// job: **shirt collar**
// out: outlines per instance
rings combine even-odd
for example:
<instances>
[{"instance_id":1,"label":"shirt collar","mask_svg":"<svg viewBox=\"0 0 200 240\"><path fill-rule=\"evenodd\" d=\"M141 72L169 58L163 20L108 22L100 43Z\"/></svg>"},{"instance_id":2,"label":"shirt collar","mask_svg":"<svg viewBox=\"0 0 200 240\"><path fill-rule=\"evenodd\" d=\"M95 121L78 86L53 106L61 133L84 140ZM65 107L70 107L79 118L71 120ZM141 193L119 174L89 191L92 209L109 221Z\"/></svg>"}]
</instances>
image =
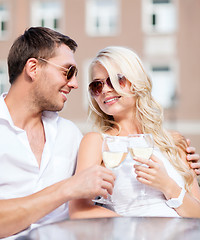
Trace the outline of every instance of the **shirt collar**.
<instances>
[{"instance_id":1,"label":"shirt collar","mask_svg":"<svg viewBox=\"0 0 200 240\"><path fill-rule=\"evenodd\" d=\"M43 110L42 117L48 119L52 119L56 121L57 121L58 117L58 113L57 112L49 111L44 111Z\"/></svg>"},{"instance_id":2,"label":"shirt collar","mask_svg":"<svg viewBox=\"0 0 200 240\"><path fill-rule=\"evenodd\" d=\"M2 119L7 121L11 124L9 125L14 125L8 109L4 99L5 99L5 98L7 94L8 93L2 93L0 97L0 105L1 109L0 114L0 119Z\"/></svg>"}]
</instances>

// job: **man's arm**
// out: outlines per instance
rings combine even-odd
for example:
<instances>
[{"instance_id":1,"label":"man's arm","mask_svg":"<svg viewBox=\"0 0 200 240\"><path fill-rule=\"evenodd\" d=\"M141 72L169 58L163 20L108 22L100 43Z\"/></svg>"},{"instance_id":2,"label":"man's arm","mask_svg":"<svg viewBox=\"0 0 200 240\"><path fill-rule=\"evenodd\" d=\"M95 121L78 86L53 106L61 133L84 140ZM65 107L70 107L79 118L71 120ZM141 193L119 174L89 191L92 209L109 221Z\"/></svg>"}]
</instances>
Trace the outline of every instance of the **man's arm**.
<instances>
[{"instance_id":1,"label":"man's arm","mask_svg":"<svg viewBox=\"0 0 200 240\"><path fill-rule=\"evenodd\" d=\"M111 171L103 167L99 166L95 166L90 168L89 168L78 174L66 180L61 181L38 192L28 196L20 198L4 200L0 200L0 238L6 237L21 231L29 227L30 225L43 217L61 205L70 200L82 198L94 198L99 195L100 195L106 198L108 193L112 194L112 190L114 183L114 177Z\"/></svg>"}]
</instances>

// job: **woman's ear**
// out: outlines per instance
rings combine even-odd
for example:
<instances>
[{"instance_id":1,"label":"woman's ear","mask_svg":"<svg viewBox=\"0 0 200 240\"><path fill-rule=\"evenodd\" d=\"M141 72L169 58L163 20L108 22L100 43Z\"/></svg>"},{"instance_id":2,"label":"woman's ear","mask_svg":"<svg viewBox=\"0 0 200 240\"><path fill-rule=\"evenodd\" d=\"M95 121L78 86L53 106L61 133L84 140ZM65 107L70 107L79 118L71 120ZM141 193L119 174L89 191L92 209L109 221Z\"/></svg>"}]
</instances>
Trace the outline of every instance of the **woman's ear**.
<instances>
[{"instance_id":1,"label":"woman's ear","mask_svg":"<svg viewBox=\"0 0 200 240\"><path fill-rule=\"evenodd\" d=\"M35 58L29 58L26 63L25 66L25 70L27 77L28 75L30 79L31 77L32 82L34 80L37 73L38 64L38 60Z\"/></svg>"}]
</instances>

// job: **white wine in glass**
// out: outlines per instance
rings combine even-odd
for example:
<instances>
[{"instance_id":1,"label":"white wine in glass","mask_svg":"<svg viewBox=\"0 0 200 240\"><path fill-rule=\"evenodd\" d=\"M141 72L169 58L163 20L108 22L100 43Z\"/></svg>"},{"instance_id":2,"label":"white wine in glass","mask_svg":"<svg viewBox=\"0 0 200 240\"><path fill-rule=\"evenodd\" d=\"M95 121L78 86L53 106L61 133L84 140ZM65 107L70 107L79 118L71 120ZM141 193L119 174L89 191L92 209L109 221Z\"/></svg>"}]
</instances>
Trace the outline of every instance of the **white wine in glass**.
<instances>
[{"instance_id":1,"label":"white wine in glass","mask_svg":"<svg viewBox=\"0 0 200 240\"><path fill-rule=\"evenodd\" d=\"M126 156L126 153L124 152L113 152L105 151L101 154L103 154L103 161L106 167L109 168L113 168L119 166L117 165L121 165L120 164Z\"/></svg>"},{"instance_id":2,"label":"white wine in glass","mask_svg":"<svg viewBox=\"0 0 200 240\"><path fill-rule=\"evenodd\" d=\"M128 137L128 144L129 152L131 153L132 157L136 156L137 157L149 160L153 152L154 144L153 138L151 134L130 134ZM140 198L143 199L145 199L146 194L145 185L144 185L141 190L141 194ZM137 162L138 166L139 165L141 164Z\"/></svg>"},{"instance_id":3,"label":"white wine in glass","mask_svg":"<svg viewBox=\"0 0 200 240\"><path fill-rule=\"evenodd\" d=\"M140 147L142 148L138 147L133 147L129 148L129 150L133 158L135 156L145 159L149 159L151 157L153 150L153 148L151 147Z\"/></svg>"},{"instance_id":4,"label":"white wine in glass","mask_svg":"<svg viewBox=\"0 0 200 240\"><path fill-rule=\"evenodd\" d=\"M107 136L107 134L104 138L102 146L102 154L103 160L105 167L112 170L114 168L120 165L126 157L128 153L128 143L127 138L123 137L111 136ZM112 197L109 193L107 199L105 199L102 197L101 197L92 201L103 204L112 204Z\"/></svg>"}]
</instances>

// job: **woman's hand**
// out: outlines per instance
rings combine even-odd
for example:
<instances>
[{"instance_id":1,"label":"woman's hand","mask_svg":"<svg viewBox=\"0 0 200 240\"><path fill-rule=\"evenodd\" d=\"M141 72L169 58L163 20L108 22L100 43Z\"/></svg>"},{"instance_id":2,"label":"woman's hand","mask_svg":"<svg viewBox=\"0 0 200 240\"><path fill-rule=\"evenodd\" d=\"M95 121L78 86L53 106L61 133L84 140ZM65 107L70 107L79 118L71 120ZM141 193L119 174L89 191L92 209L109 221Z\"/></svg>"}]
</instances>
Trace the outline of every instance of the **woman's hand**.
<instances>
[{"instance_id":1,"label":"woman's hand","mask_svg":"<svg viewBox=\"0 0 200 240\"><path fill-rule=\"evenodd\" d=\"M155 156L153 154L150 160L134 157L133 159L138 162L142 164L144 164L147 166L142 165L134 164L135 172L137 175L137 180L142 183L150 186L159 190L168 198L169 192L174 183L173 179L170 178L166 170L164 165L161 160L160 160Z\"/></svg>"},{"instance_id":2,"label":"woman's hand","mask_svg":"<svg viewBox=\"0 0 200 240\"><path fill-rule=\"evenodd\" d=\"M191 143L190 139L187 139L188 147L186 148L187 156L187 160L190 166L195 172L198 175L200 175L200 155L196 153L195 154L196 150L195 147L191 147L190 144Z\"/></svg>"}]
</instances>

